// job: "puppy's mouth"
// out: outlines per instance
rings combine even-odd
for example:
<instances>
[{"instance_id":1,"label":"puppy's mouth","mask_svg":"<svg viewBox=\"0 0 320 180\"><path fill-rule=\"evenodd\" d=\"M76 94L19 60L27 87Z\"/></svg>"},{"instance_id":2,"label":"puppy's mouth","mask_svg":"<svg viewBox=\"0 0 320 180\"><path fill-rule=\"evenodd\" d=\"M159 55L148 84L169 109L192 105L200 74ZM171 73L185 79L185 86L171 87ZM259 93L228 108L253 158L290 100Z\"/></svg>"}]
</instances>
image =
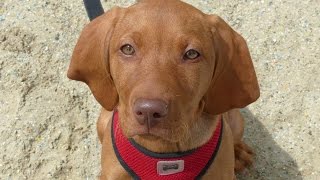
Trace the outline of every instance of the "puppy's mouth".
<instances>
[{"instance_id":1,"label":"puppy's mouth","mask_svg":"<svg viewBox=\"0 0 320 180\"><path fill-rule=\"evenodd\" d=\"M165 126L160 126L149 128L145 126L136 126L134 125L129 128L124 130L124 133L127 138L131 138L140 137L146 140L156 139L160 140L158 139L164 140L168 142L175 143L180 141L183 139L185 139L189 128L190 128L187 124L183 124L179 123L180 124L171 124L164 127Z\"/></svg>"},{"instance_id":2,"label":"puppy's mouth","mask_svg":"<svg viewBox=\"0 0 320 180\"><path fill-rule=\"evenodd\" d=\"M157 138L168 139L165 137L167 137L171 134L169 133L173 130L162 128L149 128L145 126L138 126L140 127L136 127L133 129L128 131L126 134L129 137L127 138L131 138L137 136L153 138Z\"/></svg>"}]
</instances>

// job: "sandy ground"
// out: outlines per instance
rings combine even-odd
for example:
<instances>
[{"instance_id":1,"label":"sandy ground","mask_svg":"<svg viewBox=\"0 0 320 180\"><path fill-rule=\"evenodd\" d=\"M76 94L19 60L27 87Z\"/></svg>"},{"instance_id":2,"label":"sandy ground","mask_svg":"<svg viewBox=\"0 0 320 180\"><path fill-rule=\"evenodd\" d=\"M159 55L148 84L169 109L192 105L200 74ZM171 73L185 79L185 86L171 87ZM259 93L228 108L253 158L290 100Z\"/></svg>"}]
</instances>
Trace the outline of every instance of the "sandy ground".
<instances>
[{"instance_id":1,"label":"sandy ground","mask_svg":"<svg viewBox=\"0 0 320 180\"><path fill-rule=\"evenodd\" d=\"M68 80L66 76L66 72L74 45L83 27L88 20L81 0L0 0L0 179L95 179L99 173L100 149L96 133L95 124L100 108L84 84ZM243 111L247 121L246 140L257 152L255 167L249 170L246 175L240 176L240 179L301 180L299 179L315 180L320 179L320 105L320 0L297 1L293 0L246 0L240 1L210 0L190 1L187 1L206 12L219 14L247 39L253 57L261 88L261 98ZM113 0L102 3L106 9L117 5L126 6L134 1Z\"/></svg>"}]
</instances>

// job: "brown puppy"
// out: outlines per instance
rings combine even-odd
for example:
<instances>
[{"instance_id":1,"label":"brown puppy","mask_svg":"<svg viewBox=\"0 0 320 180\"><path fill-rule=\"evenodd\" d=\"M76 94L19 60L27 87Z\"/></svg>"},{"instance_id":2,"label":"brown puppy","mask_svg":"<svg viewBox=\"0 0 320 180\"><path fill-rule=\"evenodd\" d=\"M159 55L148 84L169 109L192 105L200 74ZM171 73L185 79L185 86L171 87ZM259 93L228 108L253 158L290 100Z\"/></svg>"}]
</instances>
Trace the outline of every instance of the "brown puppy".
<instances>
[{"instance_id":1,"label":"brown puppy","mask_svg":"<svg viewBox=\"0 0 320 180\"><path fill-rule=\"evenodd\" d=\"M252 151L242 140L244 122L239 111L234 108L242 108L255 101L259 96L259 88L249 52L245 40L219 17L215 15L207 15L188 4L175 0L143 0L128 8L115 8L107 12L90 23L85 27L79 39L74 51L68 73L69 78L87 83L96 99L103 107L97 125L99 138L102 144L102 166L101 179L131 179L130 175L120 164L114 152L111 136L112 111L116 108L119 113L119 123L125 137L133 139L136 143L149 150L156 153L163 153L184 152L204 145L211 137L216 128L222 113L224 123L221 144L213 162L201 179L235 179L234 170L239 171L252 164Z\"/></svg>"}]
</instances>

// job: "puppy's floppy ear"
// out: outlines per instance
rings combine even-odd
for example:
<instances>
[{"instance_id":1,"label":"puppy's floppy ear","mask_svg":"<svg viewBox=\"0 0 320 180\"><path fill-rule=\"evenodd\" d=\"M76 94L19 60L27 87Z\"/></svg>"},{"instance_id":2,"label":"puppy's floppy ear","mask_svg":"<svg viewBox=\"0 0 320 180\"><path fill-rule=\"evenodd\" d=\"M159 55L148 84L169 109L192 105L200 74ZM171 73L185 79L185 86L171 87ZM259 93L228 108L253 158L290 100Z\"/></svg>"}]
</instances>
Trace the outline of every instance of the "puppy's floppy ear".
<instances>
[{"instance_id":1,"label":"puppy's floppy ear","mask_svg":"<svg viewBox=\"0 0 320 180\"><path fill-rule=\"evenodd\" d=\"M215 54L215 70L211 84L205 97L205 112L212 114L217 114L222 113L234 108L242 108L255 101L260 95L259 87L249 51L245 40L227 24L224 20L217 16L211 15L209 18L209 22L212 29Z\"/></svg>"},{"instance_id":2,"label":"puppy's floppy ear","mask_svg":"<svg viewBox=\"0 0 320 180\"><path fill-rule=\"evenodd\" d=\"M73 52L73 53L67 76L71 79L85 82L89 87L97 101L106 109L110 111L114 108L118 101L118 95L111 76L109 66L109 59L108 50L109 44L114 27L119 16L121 12L121 8L115 8L96 18L85 27L80 36Z\"/></svg>"}]
</instances>

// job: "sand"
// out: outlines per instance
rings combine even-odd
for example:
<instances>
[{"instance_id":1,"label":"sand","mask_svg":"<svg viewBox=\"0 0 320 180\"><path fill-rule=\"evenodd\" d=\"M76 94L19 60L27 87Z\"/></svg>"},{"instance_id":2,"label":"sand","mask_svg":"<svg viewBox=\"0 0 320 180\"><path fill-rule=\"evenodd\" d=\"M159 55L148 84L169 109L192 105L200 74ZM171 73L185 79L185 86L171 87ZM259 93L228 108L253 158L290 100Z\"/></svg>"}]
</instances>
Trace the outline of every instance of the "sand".
<instances>
[{"instance_id":1,"label":"sand","mask_svg":"<svg viewBox=\"0 0 320 180\"><path fill-rule=\"evenodd\" d=\"M97 137L95 124L100 108L85 84L68 80L66 74L73 48L82 29L88 20L81 0L46 0L42 1L32 0L0 0L0 179L96 179L100 170L100 145ZM222 17L247 40L253 58L261 89L261 97L257 102L242 110L247 120L245 136L246 141L255 149L257 155L255 165L243 175L239 175L239 179L262 179L315 180L320 179L320 70L320 0L297 1L293 0L228 1L222 0L187 0L192 4L205 12L218 14ZM127 6L134 1L113 0L102 3L106 9L115 6Z\"/></svg>"}]
</instances>

